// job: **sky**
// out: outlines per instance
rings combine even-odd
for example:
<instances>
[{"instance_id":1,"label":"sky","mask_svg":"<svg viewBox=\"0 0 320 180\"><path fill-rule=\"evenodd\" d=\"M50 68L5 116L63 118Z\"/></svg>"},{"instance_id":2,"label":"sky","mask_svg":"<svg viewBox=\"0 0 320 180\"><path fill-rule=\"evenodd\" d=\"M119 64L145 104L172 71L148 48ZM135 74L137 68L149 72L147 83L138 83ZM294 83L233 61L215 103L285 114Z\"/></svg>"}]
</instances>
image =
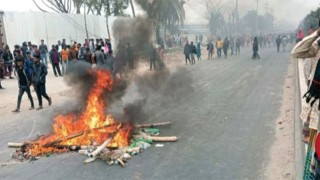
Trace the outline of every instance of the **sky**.
<instances>
[{"instance_id":1,"label":"sky","mask_svg":"<svg viewBox=\"0 0 320 180\"><path fill-rule=\"evenodd\" d=\"M319 0L259 0L259 14L264 14L268 8L268 11L272 11L278 23L284 22L291 25L296 27L306 14L320 6ZM185 7L186 11L186 24L206 24L206 9L205 2L208 0L188 0ZM35 5L34 5L32 0L0 0L0 10L7 11L39 11ZM240 17L244 15L246 11L251 10L255 10L257 0L238 0L240 13ZM229 9L234 8L237 0L211 0L214 1L219 1L223 3L226 8L224 9ZM35 1L40 2L40 0Z\"/></svg>"}]
</instances>

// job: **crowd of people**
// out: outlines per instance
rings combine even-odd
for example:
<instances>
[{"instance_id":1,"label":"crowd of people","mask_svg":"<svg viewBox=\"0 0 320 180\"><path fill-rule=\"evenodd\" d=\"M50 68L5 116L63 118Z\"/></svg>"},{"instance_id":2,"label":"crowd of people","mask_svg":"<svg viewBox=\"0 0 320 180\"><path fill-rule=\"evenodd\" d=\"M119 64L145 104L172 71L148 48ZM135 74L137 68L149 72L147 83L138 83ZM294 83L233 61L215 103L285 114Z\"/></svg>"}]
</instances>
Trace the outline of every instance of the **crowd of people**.
<instances>
[{"instance_id":1,"label":"crowd of people","mask_svg":"<svg viewBox=\"0 0 320 180\"><path fill-rule=\"evenodd\" d=\"M25 91L26 92L30 101L30 110L35 109L30 87L33 87L38 98L39 104L38 110L43 109L42 101L42 97L48 100L50 106L52 103L52 99L46 94L46 76L51 67L53 74L57 77L63 77L68 71L69 66L72 66L77 63L84 62L90 64L92 68L102 68L110 70L114 77L118 75L121 76L124 69L134 69L136 65L134 61L134 51L130 44L119 43L117 47L117 51L114 56L112 46L110 40L96 39L85 40L83 44L75 42L71 44L67 44L64 38L61 42L60 40L49 48L42 39L40 44L36 45L30 42L23 42L22 45L15 45L13 52L7 44L3 49L0 50L0 89L4 89L1 83L4 78L14 79L14 74L18 81L18 85L19 89L17 105L16 109L12 112L19 112L20 110L21 99ZM149 52L150 66L150 70L155 69L156 67L156 60L163 57L163 47L151 45Z\"/></svg>"},{"instance_id":2,"label":"crowd of people","mask_svg":"<svg viewBox=\"0 0 320 180\"><path fill-rule=\"evenodd\" d=\"M270 34L266 35L262 35L254 37L250 37L246 35L239 36L235 38L233 37L226 37L223 39L220 37L215 38L211 37L208 37L208 41L206 49L208 53L208 60L213 59L213 54L217 53L217 59L221 59L222 57L227 58L229 54L232 55L239 55L242 46L249 46L250 43L252 47L252 53L253 51L252 58L253 60L260 59L259 50L260 48L271 47L277 47L277 50L279 53L281 46L283 51L286 51L287 44L291 43L291 44L295 42L292 37L292 34ZM202 40L201 36L197 35L195 37L196 45L192 42L189 43L187 36L186 41L184 46L183 53L185 56L185 64L195 64L195 55L200 62L201 58L201 52Z\"/></svg>"}]
</instances>

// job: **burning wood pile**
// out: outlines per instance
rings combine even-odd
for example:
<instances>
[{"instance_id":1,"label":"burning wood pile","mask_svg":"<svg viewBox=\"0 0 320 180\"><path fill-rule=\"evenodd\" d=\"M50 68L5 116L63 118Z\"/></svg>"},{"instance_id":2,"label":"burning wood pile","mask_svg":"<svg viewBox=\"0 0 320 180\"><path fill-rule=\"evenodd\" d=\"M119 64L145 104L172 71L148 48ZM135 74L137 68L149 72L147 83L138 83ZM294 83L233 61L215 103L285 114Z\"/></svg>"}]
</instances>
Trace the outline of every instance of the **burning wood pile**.
<instances>
[{"instance_id":1,"label":"burning wood pile","mask_svg":"<svg viewBox=\"0 0 320 180\"><path fill-rule=\"evenodd\" d=\"M166 122L150 124L138 124L134 125L129 122L118 122L113 118L111 114L106 114L104 111L107 107L103 99L103 94L112 91L113 83L111 74L107 71L99 70L90 72L96 80L88 94L85 110L79 114L75 114L59 115L54 118L53 131L50 135L41 137L37 140L29 142L19 143L8 143L8 147L17 148L16 152L12 156L13 158L21 161L30 160L35 160L43 156L47 156L54 153L61 153L75 151L89 157L83 163L89 163L99 159L106 161L109 165L118 164L125 166L127 161L133 156L150 147L153 142L173 142L177 141L177 136L165 137L159 136L160 131L154 127L161 126L170 125L170 122ZM160 147L164 144L156 144Z\"/></svg>"}]
</instances>

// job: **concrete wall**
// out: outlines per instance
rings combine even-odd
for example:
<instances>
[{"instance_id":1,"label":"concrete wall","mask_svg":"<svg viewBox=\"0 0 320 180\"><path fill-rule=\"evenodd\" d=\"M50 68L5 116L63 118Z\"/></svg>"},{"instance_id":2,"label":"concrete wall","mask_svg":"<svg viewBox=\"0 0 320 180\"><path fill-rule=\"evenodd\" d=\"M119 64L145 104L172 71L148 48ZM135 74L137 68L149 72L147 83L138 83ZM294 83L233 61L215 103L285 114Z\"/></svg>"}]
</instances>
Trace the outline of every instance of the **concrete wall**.
<instances>
[{"instance_id":1,"label":"concrete wall","mask_svg":"<svg viewBox=\"0 0 320 180\"><path fill-rule=\"evenodd\" d=\"M3 17L4 26L5 30L5 35L6 43L10 46L11 50L15 44L21 45L25 41L30 41L34 44L40 44L40 40L44 39L46 44L50 46L57 43L57 41L62 39L66 39L67 43L71 43L75 41L83 43L86 36L84 19L84 15L70 14L60 13L28 12L4 12ZM106 18L102 16L87 15L87 22L89 34L89 38L108 38L108 35L106 25ZM109 17L109 27L112 37L112 24L116 17Z\"/></svg>"}]
</instances>

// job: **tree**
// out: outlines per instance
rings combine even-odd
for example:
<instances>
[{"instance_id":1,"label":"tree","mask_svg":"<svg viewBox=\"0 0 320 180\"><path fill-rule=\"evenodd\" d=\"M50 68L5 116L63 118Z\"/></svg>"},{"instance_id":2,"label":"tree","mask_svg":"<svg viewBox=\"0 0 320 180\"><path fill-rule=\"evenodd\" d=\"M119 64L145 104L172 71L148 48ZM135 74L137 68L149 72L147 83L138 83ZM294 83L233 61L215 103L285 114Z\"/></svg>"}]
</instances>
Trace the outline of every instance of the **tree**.
<instances>
[{"instance_id":1,"label":"tree","mask_svg":"<svg viewBox=\"0 0 320 180\"><path fill-rule=\"evenodd\" d=\"M62 13L70 13L72 10L72 0L43 0L41 1L44 6L55 12ZM47 11L43 9L36 0L33 0L34 4L38 7L38 9L44 12L46 12Z\"/></svg>"},{"instance_id":2,"label":"tree","mask_svg":"<svg viewBox=\"0 0 320 180\"><path fill-rule=\"evenodd\" d=\"M208 24L210 32L213 34L220 34L221 36L221 33L223 30L226 24L225 21L223 13L222 15L222 10L224 5L219 1L208 0L206 3L207 9L207 17L209 21L209 24Z\"/></svg>"},{"instance_id":3,"label":"tree","mask_svg":"<svg viewBox=\"0 0 320 180\"><path fill-rule=\"evenodd\" d=\"M183 24L183 23L185 19L185 12L184 7L185 1L183 0L160 0L156 1L156 0L152 1L144 0L136 0L146 12L147 13L149 18L152 19L156 28L156 32L159 32L159 29L160 25L163 26L163 38L165 38L166 37L167 29L178 24ZM158 43L161 43L159 39L158 38ZM164 44L165 46L165 42L164 40Z\"/></svg>"},{"instance_id":4,"label":"tree","mask_svg":"<svg viewBox=\"0 0 320 180\"><path fill-rule=\"evenodd\" d=\"M258 30L263 33L267 33L272 31L274 26L274 18L272 14L268 13L264 14L266 15L258 15ZM247 13L242 19L247 30L247 32L249 32L252 34L254 34L256 30L255 31L256 24L257 12L254 10L250 10L252 11L248 11Z\"/></svg>"},{"instance_id":5,"label":"tree","mask_svg":"<svg viewBox=\"0 0 320 180\"><path fill-rule=\"evenodd\" d=\"M320 10L320 8L318 8L314 11L312 11L305 17L300 25L300 28L303 28L307 33L309 29L312 25L314 29L318 28L319 26Z\"/></svg>"},{"instance_id":6,"label":"tree","mask_svg":"<svg viewBox=\"0 0 320 180\"><path fill-rule=\"evenodd\" d=\"M33 0L34 3L41 11L46 12L48 8L49 9L55 12L60 13L71 13L75 9L77 14L81 14L81 8L84 4L87 7L86 14L102 15L103 14L119 16L123 16L124 15L124 11L132 1L133 0L40 0ZM134 8L132 5L132 9L134 13Z\"/></svg>"}]
</instances>

